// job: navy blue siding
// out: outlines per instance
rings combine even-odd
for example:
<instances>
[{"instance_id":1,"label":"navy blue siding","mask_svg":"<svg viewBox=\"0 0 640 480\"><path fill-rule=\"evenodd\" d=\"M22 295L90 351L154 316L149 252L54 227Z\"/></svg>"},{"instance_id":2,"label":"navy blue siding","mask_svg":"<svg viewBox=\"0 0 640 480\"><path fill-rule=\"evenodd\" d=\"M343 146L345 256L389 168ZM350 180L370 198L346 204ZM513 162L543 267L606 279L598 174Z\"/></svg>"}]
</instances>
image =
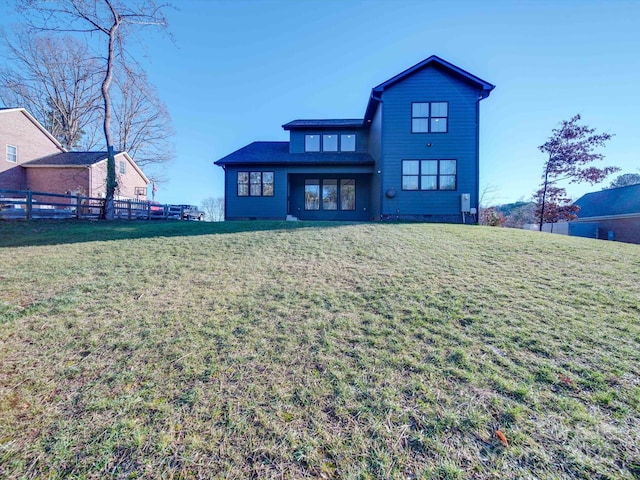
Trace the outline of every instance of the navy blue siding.
<instances>
[{"instance_id":1,"label":"navy blue siding","mask_svg":"<svg viewBox=\"0 0 640 480\"><path fill-rule=\"evenodd\" d=\"M428 67L383 92L384 118L382 128L382 151L384 162L382 169L382 189L383 195L382 216L405 218L413 215L424 218L444 219L449 216L453 221L460 213L460 194L471 193L471 206L477 207L478 178L477 157L477 102L481 91L433 67ZM457 159L457 189L453 191L402 191L402 161L411 159ZM431 102L444 101L448 102L448 133L411 133L411 102ZM395 198L388 198L384 195L390 188L396 191Z\"/></svg>"},{"instance_id":2,"label":"navy blue siding","mask_svg":"<svg viewBox=\"0 0 640 480\"><path fill-rule=\"evenodd\" d=\"M356 153L368 153L368 148L369 134L367 130L357 129L343 129L339 130L333 129L329 130L316 129L312 130L294 130L290 131L290 153L305 153L305 135L312 134L312 135L333 134L337 135L346 134L356 134ZM322 152L318 152L319 156Z\"/></svg>"},{"instance_id":3,"label":"navy blue siding","mask_svg":"<svg viewBox=\"0 0 640 480\"><path fill-rule=\"evenodd\" d=\"M380 220L382 205L382 113L383 105L379 104L370 126L369 137L369 150L368 152L375 162L371 185L371 200L370 198L372 220Z\"/></svg>"},{"instance_id":4,"label":"navy blue siding","mask_svg":"<svg viewBox=\"0 0 640 480\"><path fill-rule=\"evenodd\" d=\"M226 167L225 178L226 220L253 219L285 219L288 214L297 216L299 209L304 210L304 178L356 178L356 211L303 212L302 219L313 220L359 220L363 221L371 219L369 204L371 193L371 166L305 166L299 165L292 167L277 166L269 167L260 166L250 167ZM238 171L274 171L274 196L269 197L237 196L237 175Z\"/></svg>"},{"instance_id":5,"label":"navy blue siding","mask_svg":"<svg viewBox=\"0 0 640 480\"><path fill-rule=\"evenodd\" d=\"M287 175L285 169L281 167L269 167L265 166L245 167L233 167L227 166L225 169L225 216L226 220L242 219L285 219L287 214ZM274 171L274 196L237 196L237 171Z\"/></svg>"}]
</instances>

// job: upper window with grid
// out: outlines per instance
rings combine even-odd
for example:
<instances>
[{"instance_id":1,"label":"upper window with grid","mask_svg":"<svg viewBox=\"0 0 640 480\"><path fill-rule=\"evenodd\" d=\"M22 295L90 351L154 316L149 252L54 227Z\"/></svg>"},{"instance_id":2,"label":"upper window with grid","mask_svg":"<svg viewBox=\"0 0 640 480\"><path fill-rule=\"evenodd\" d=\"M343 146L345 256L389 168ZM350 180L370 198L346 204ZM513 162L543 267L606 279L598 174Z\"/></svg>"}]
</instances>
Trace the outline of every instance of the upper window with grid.
<instances>
[{"instance_id":1,"label":"upper window with grid","mask_svg":"<svg viewBox=\"0 0 640 480\"><path fill-rule=\"evenodd\" d=\"M412 105L412 133L448 133L448 102L414 102Z\"/></svg>"}]
</instances>

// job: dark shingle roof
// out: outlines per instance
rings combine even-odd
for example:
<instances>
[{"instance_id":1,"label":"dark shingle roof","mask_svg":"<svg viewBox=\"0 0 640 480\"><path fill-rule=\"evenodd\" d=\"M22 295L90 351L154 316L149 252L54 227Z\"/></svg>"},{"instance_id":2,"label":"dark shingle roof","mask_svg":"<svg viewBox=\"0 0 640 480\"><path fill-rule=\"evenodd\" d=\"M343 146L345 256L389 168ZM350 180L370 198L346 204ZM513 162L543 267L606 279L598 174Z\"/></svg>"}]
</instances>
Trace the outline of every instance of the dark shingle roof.
<instances>
[{"instance_id":1,"label":"dark shingle roof","mask_svg":"<svg viewBox=\"0 0 640 480\"><path fill-rule=\"evenodd\" d=\"M215 164L220 166L227 165L259 164L282 165L291 165L295 164L310 165L327 165L332 164L351 165L355 164L364 165L373 165L374 161L371 156L365 153L330 153L326 152L320 153L289 153L289 142L254 142L216 161Z\"/></svg>"},{"instance_id":2,"label":"dark shingle roof","mask_svg":"<svg viewBox=\"0 0 640 480\"><path fill-rule=\"evenodd\" d=\"M65 152L47 156L21 164L24 166L84 166L92 165L106 159L107 157L107 152ZM116 155L122 152L114 152Z\"/></svg>"},{"instance_id":3,"label":"dark shingle roof","mask_svg":"<svg viewBox=\"0 0 640 480\"><path fill-rule=\"evenodd\" d=\"M596 217L640 213L640 184L604 190L597 192L588 193L579 198L574 204L581 206L578 214L578 218Z\"/></svg>"},{"instance_id":4,"label":"dark shingle roof","mask_svg":"<svg viewBox=\"0 0 640 480\"><path fill-rule=\"evenodd\" d=\"M361 128L363 125L363 119L357 119L298 119L282 125L283 129L288 130L297 129L320 128L338 129L343 128Z\"/></svg>"}]
</instances>

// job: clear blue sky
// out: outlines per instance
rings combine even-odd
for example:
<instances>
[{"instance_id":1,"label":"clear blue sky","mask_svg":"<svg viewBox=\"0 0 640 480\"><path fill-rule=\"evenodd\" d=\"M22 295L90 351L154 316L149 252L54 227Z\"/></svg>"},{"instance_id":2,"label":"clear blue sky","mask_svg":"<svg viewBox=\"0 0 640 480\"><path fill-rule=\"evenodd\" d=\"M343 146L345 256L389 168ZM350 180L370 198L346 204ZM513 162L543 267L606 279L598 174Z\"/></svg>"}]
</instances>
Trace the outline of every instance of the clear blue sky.
<instances>
[{"instance_id":1,"label":"clear blue sky","mask_svg":"<svg viewBox=\"0 0 640 480\"><path fill-rule=\"evenodd\" d=\"M494 186L493 202L501 203L530 198L539 183L545 157L537 150L558 123L580 112L585 124L616 135L603 152L607 158L602 164L622 167L621 173L640 173L640 120L640 0L487 1L263 0L174 0L175 10L167 12L174 41L152 34L145 47L139 47L141 61L171 113L175 129L176 160L166 168L167 183L158 186L157 201L199 204L206 196L223 196L223 171L212 162L255 140L288 140L280 125L299 118L362 118L371 88L409 67L434 54L497 86L489 98L481 102L481 186ZM568 192L574 198L602 186L569 185Z\"/></svg>"}]
</instances>

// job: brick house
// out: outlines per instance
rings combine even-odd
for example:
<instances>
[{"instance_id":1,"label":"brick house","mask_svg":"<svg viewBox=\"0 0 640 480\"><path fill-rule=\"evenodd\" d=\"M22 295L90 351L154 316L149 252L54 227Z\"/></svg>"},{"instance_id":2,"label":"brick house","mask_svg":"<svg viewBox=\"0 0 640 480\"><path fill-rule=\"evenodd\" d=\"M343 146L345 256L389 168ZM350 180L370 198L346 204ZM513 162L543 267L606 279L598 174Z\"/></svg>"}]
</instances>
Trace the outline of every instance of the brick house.
<instances>
[{"instance_id":1,"label":"brick house","mask_svg":"<svg viewBox=\"0 0 640 480\"><path fill-rule=\"evenodd\" d=\"M0 189L11 190L27 190L56 193L65 193L72 192L95 198L105 197L106 192L106 174L107 152L68 152L62 146L36 119L23 108L0 109ZM116 175L118 186L116 192L116 198L146 200L147 186L151 182L127 152L118 152L115 156Z\"/></svg>"},{"instance_id":2,"label":"brick house","mask_svg":"<svg viewBox=\"0 0 640 480\"><path fill-rule=\"evenodd\" d=\"M587 193L573 203L579 206L578 217L569 223L569 235L578 236L611 240L629 243L640 244L640 184Z\"/></svg>"}]
</instances>

